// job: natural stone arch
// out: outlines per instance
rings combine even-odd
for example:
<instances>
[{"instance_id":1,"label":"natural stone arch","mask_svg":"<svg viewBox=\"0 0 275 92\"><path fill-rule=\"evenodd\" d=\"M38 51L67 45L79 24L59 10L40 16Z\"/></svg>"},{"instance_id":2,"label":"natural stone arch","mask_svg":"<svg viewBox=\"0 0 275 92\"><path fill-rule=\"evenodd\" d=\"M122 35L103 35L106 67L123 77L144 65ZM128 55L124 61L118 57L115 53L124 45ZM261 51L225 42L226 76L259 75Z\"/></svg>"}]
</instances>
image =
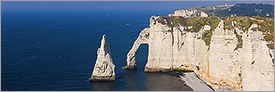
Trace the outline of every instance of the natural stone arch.
<instances>
[{"instance_id":1,"label":"natural stone arch","mask_svg":"<svg viewBox=\"0 0 275 92\"><path fill-rule=\"evenodd\" d=\"M136 64L136 60L135 56L136 58L136 53L141 44L145 44L150 45L148 44L149 38L149 30L148 28L144 28L146 29L142 30L137 39L134 43L130 51L128 52L127 57L127 66L126 64L125 68L130 69L131 69L135 68Z\"/></svg>"}]
</instances>

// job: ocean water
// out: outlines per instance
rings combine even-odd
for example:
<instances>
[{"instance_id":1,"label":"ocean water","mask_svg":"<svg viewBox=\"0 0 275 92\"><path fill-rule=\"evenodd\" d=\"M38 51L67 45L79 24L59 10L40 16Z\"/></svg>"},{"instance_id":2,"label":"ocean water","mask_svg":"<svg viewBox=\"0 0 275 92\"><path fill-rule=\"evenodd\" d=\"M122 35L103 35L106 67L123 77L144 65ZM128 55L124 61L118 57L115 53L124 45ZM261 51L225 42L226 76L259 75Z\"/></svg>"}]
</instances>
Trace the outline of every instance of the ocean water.
<instances>
[{"instance_id":1,"label":"ocean water","mask_svg":"<svg viewBox=\"0 0 275 92\"><path fill-rule=\"evenodd\" d=\"M53 90L57 91L74 90L193 90L187 86L177 77L169 73L143 73L144 67L147 61L148 49L148 45L142 45L139 50L136 58L137 62L138 68L134 70L126 70L122 69L126 64L126 56L138 35L141 30L149 26L149 20L152 15L167 15L174 10L184 8L193 7L197 5L203 5L203 3L197 4L197 3L182 5L186 2L181 3L181 5L177 2L171 2L178 6L172 6L169 8L161 8L167 4L164 2L159 2L156 8L149 7L155 5L154 1L146 3L148 7L142 8L136 8L142 6L145 2L131 3L121 2L113 2L110 4L105 4L102 2L2 2L2 29L1 76L1 90L11 90L15 91L20 90ZM116 66L116 80L112 82L90 82L88 81L95 63L97 54L96 52L100 45L100 41L103 34L106 34L108 42L110 43L111 51L114 63ZM94 8L99 6L105 5L103 8ZM118 7L122 5L127 5L124 7Z\"/></svg>"}]
</instances>

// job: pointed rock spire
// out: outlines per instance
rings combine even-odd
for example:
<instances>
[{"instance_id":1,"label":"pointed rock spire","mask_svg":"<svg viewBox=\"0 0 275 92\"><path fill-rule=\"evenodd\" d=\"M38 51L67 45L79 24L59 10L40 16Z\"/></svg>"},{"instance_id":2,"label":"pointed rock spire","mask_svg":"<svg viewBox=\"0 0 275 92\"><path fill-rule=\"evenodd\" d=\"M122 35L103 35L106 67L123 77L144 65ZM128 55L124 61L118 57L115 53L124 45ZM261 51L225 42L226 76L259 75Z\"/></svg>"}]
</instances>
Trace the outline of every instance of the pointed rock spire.
<instances>
[{"instance_id":1,"label":"pointed rock spire","mask_svg":"<svg viewBox=\"0 0 275 92\"><path fill-rule=\"evenodd\" d=\"M103 80L108 81L115 80L115 65L113 63L112 56L111 58L110 46L106 39L106 36L104 35L102 36L101 45L97 52L97 58L94 68L93 72L90 78L90 81L98 81Z\"/></svg>"}]
</instances>

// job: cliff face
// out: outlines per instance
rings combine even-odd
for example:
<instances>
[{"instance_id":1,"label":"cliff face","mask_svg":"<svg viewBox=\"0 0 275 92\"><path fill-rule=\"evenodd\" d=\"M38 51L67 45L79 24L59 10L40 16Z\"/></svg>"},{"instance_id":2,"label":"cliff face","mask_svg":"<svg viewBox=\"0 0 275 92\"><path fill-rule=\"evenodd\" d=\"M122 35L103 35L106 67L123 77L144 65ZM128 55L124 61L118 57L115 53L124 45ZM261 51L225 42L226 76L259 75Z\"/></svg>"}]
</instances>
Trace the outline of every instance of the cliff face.
<instances>
[{"instance_id":1,"label":"cliff face","mask_svg":"<svg viewBox=\"0 0 275 92\"><path fill-rule=\"evenodd\" d=\"M187 18L198 17L196 16L204 17L208 17L208 16L205 12L196 10L197 9L186 9L182 10L177 10L167 16L181 16Z\"/></svg>"},{"instance_id":2,"label":"cliff face","mask_svg":"<svg viewBox=\"0 0 275 92\"><path fill-rule=\"evenodd\" d=\"M148 57L148 61L145 67L145 71L150 72L172 70L181 70L194 71L202 80L206 81L217 89L227 87L239 90L273 90L274 86L274 77L273 48L268 47L268 43L274 43L271 41L265 40L267 34L273 32L270 30L262 31L260 26L257 22L253 23L246 28L242 25L238 27L238 20L234 21L225 20L217 18L209 17L201 18L203 17L192 17L188 16L187 18L176 16L170 16L168 17L152 16L150 20L150 27L143 30L135 42L132 49L129 52L127 56L127 68L134 68L135 64L135 54L140 44L148 44L149 52ZM273 31L274 33L274 26Z\"/></svg>"},{"instance_id":3,"label":"cliff face","mask_svg":"<svg viewBox=\"0 0 275 92\"><path fill-rule=\"evenodd\" d=\"M273 58L274 49L270 49L266 46L267 42L260 39L264 38L263 37L263 33L259 31L256 31L250 30L244 34L243 35L243 39L242 58L241 58L243 65L242 73L243 79L243 89L246 90L252 91L255 90L261 90L270 91L275 89L273 89L274 87L274 56ZM249 28L257 27L257 25L253 25Z\"/></svg>"}]
</instances>

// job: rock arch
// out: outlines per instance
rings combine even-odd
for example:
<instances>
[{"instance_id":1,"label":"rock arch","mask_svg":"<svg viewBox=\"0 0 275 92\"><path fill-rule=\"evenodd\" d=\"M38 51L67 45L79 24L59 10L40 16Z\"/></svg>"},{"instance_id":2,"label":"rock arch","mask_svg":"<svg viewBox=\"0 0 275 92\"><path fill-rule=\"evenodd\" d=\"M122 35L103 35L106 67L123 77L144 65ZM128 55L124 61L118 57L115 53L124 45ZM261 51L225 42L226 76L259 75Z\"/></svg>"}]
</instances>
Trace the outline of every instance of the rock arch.
<instances>
[{"instance_id":1,"label":"rock arch","mask_svg":"<svg viewBox=\"0 0 275 92\"><path fill-rule=\"evenodd\" d=\"M127 57L127 64L125 68L130 69L131 69L135 68L136 64L136 57L135 59L136 53L141 44L145 44L150 45L148 44L149 36L149 30L150 29L146 28L144 29L143 29L140 33L138 37L134 43L130 51L128 52Z\"/></svg>"}]
</instances>

